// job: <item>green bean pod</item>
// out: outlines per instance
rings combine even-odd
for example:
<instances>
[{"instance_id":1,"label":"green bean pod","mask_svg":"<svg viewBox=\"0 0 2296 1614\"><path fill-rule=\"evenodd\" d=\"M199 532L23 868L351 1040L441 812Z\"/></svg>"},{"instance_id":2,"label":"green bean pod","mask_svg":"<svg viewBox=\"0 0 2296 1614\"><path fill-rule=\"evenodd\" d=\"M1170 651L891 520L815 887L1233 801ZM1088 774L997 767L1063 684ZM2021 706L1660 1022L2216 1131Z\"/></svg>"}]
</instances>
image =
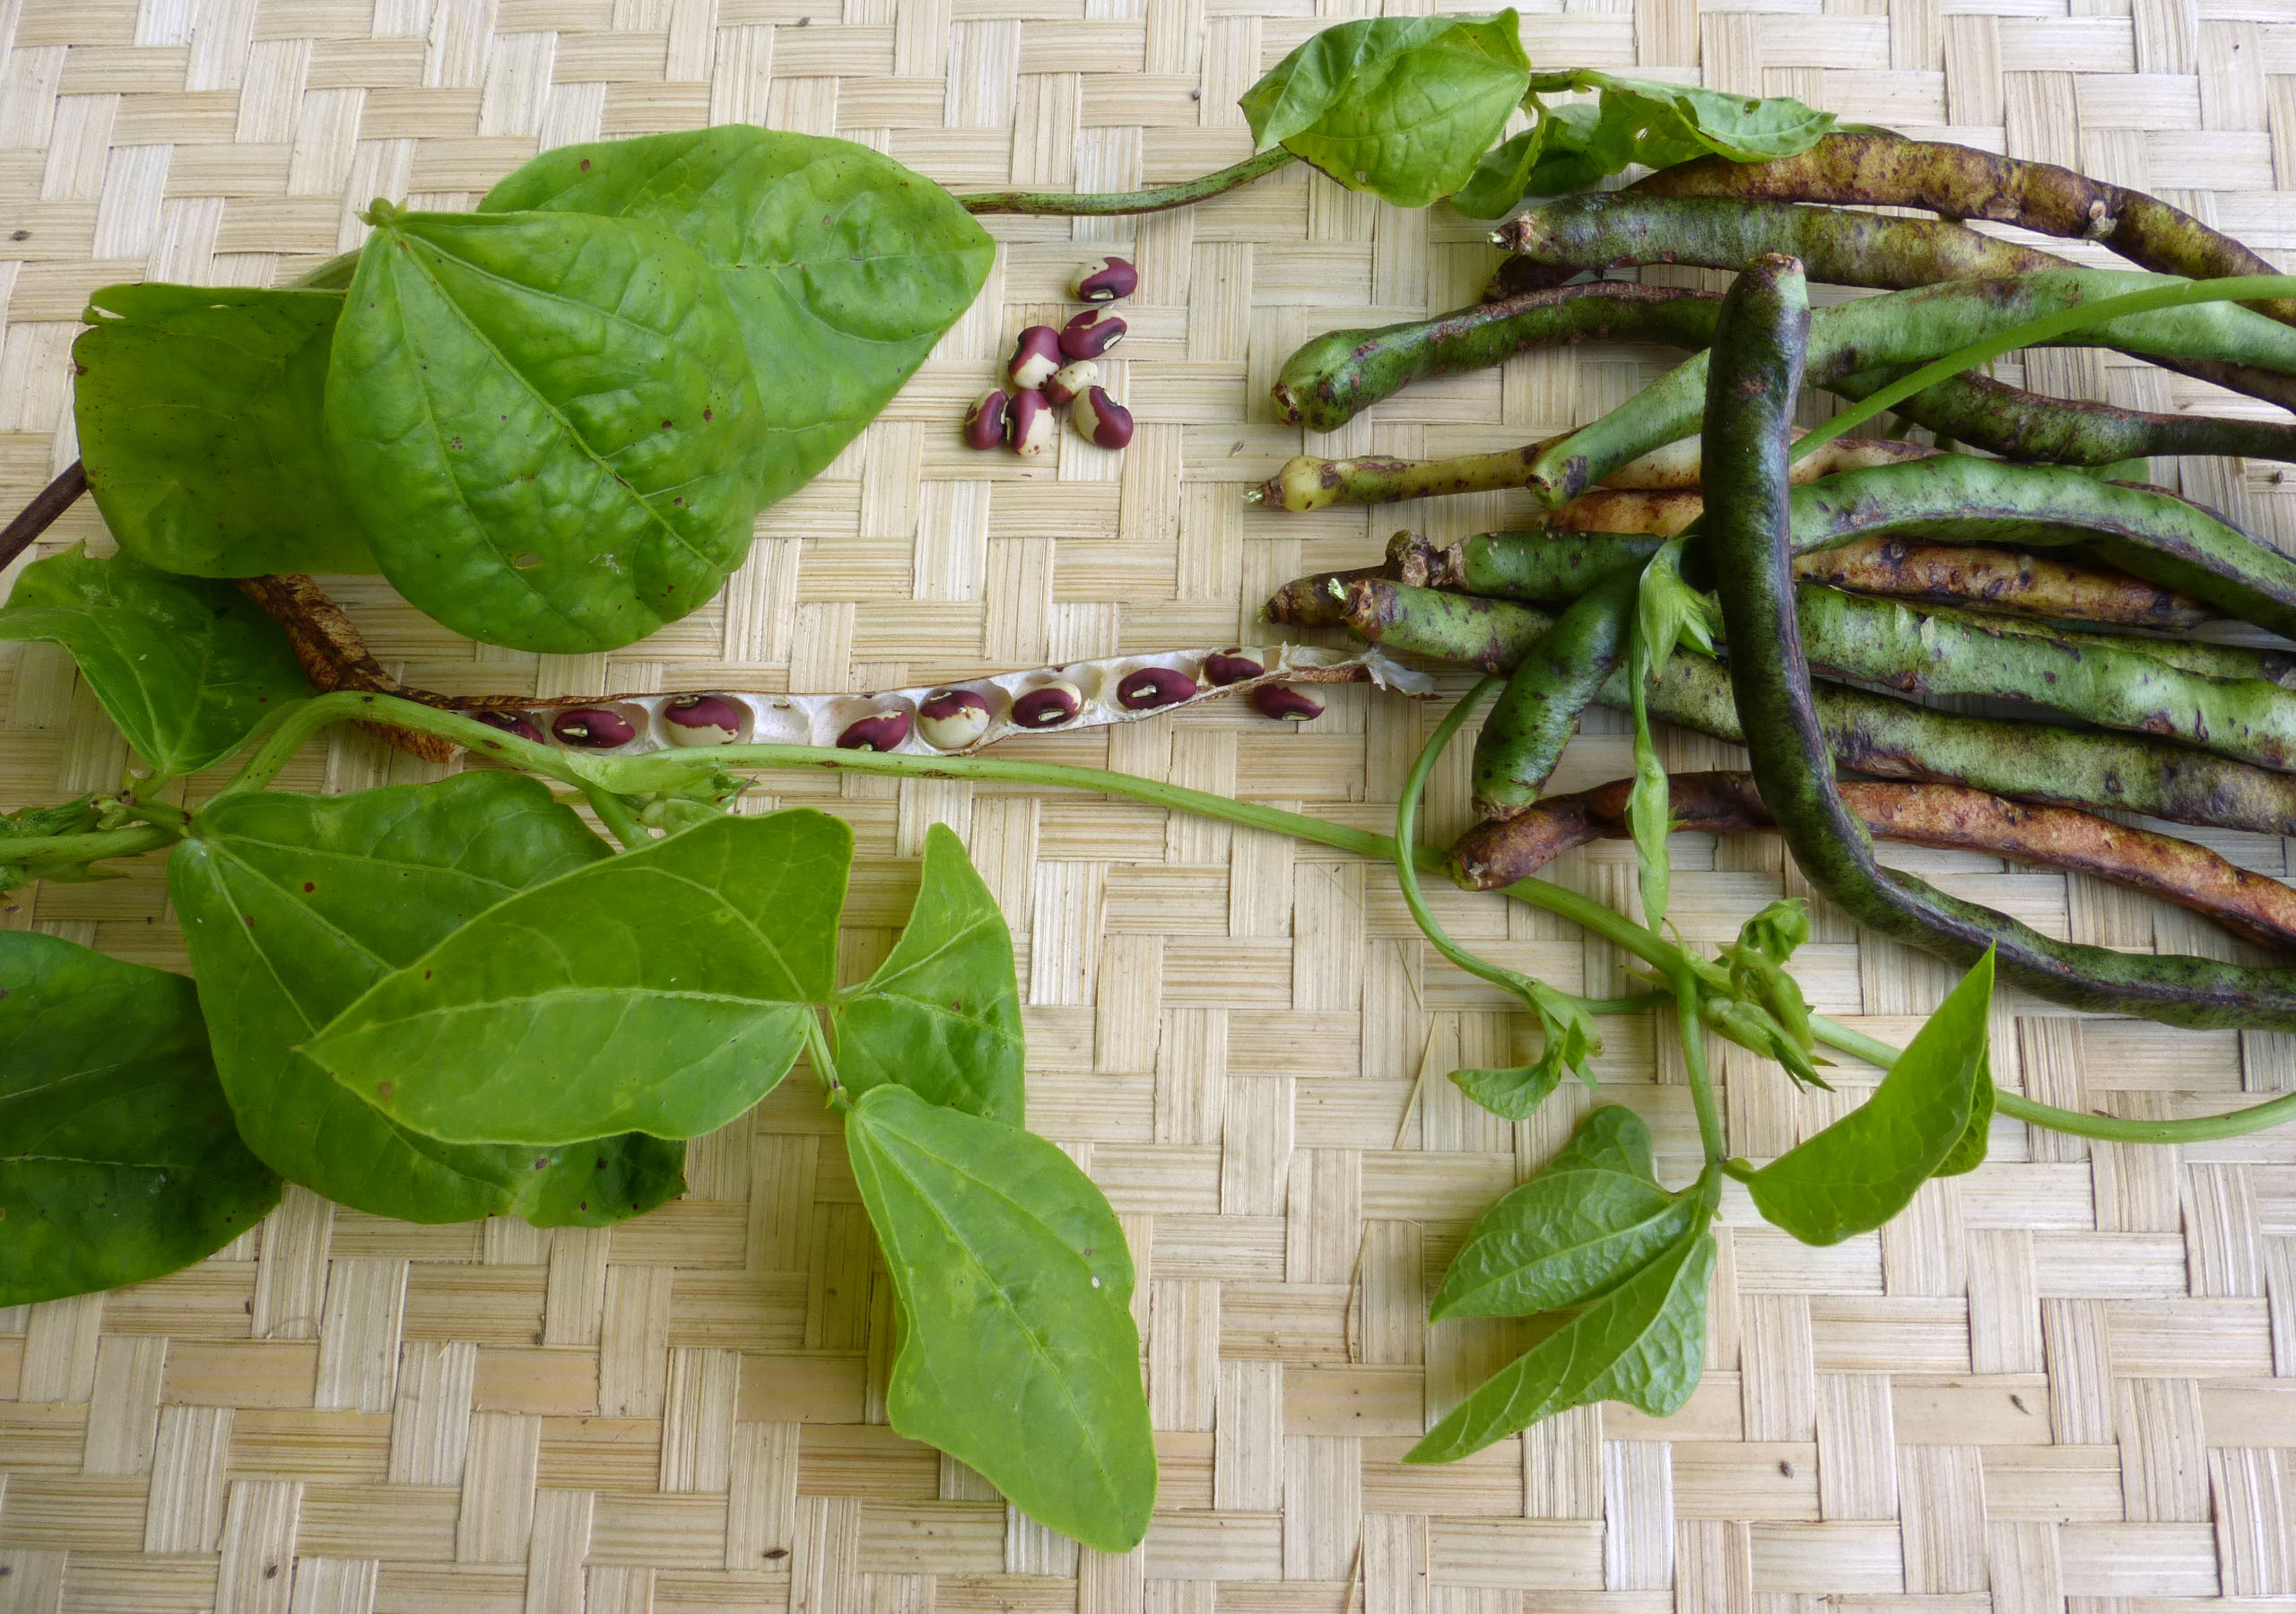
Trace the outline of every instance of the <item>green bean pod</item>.
<instances>
[{"instance_id":1,"label":"green bean pod","mask_svg":"<svg viewBox=\"0 0 2296 1614\"><path fill-rule=\"evenodd\" d=\"M2056 398L1970 374L1930 386L1892 406L1892 412L1944 437L2013 459L2099 467L2146 457L2215 456L2296 461L2296 422L2142 411L2085 400ZM1919 368L1910 363L1880 368L1825 381L1825 389L1857 403ZM2170 366L2210 379L2205 364L2185 363Z\"/></svg>"},{"instance_id":2,"label":"green bean pod","mask_svg":"<svg viewBox=\"0 0 2296 1614\"><path fill-rule=\"evenodd\" d=\"M1760 793L1805 875L1856 921L1965 964L1993 948L2005 976L2053 1000L2092 1011L2141 1013L2173 1025L2296 1029L2296 972L2251 969L2195 958L2144 958L2051 940L2009 917L1877 864L1867 829L1848 807L1834 782L1835 756L1818 712L1797 616L1789 520L1788 447L1810 317L1800 265L1785 257L1753 265L1732 287L1717 334L1703 437L1709 503L1704 521L1732 651L1729 677Z\"/></svg>"},{"instance_id":3,"label":"green bean pod","mask_svg":"<svg viewBox=\"0 0 2296 1614\"><path fill-rule=\"evenodd\" d=\"M2060 166L2018 160L1952 143L1912 141L1892 134L1873 132L1831 134L1797 156L1752 164L1709 157L1659 169L1630 189L1646 195L1918 208L1953 218L2002 222L2062 238L2100 241L2123 257L2153 270L2193 279L2279 273L2275 267L2238 241L2147 193L2101 182ZM2296 321L2296 301L2283 299L2254 306L2280 321Z\"/></svg>"},{"instance_id":4,"label":"green bean pod","mask_svg":"<svg viewBox=\"0 0 2296 1614\"><path fill-rule=\"evenodd\" d=\"M1962 783L1996 794L2101 811L2126 811L2183 823L2296 836L2296 777L2144 736L1980 717L1935 710L1883 694L1822 682L1813 691L1821 723L1839 766L1879 778ZM1504 673L1551 628L1554 617L1532 606L1358 577L1337 586L1344 599L1331 613L1361 638L1394 650ZM1714 658L1679 646L1648 687L1650 716L1731 742L1744 739L1726 672ZM1624 708L1631 699L1623 674L1613 674L1599 694L1600 704Z\"/></svg>"},{"instance_id":5,"label":"green bean pod","mask_svg":"<svg viewBox=\"0 0 2296 1614\"><path fill-rule=\"evenodd\" d=\"M1480 732L1474 751L1472 775L1474 807L1485 819L1511 817L1535 803L1587 707L1626 657L1635 616L1639 569L1613 576L1579 595L1532 648L1521 656Z\"/></svg>"}]
</instances>

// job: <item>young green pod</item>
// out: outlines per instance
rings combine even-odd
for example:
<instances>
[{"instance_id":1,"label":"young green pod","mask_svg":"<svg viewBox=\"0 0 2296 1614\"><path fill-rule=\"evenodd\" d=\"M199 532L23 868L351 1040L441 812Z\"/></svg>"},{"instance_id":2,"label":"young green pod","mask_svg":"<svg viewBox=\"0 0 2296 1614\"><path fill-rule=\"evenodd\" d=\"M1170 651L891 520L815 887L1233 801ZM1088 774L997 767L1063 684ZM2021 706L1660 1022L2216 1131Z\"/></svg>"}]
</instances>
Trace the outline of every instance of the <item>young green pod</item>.
<instances>
[{"instance_id":1,"label":"young green pod","mask_svg":"<svg viewBox=\"0 0 2296 1614\"><path fill-rule=\"evenodd\" d=\"M1262 676L1265 670L1263 662L1239 648L1213 653L1206 656L1204 665L1205 676L1213 686L1222 687Z\"/></svg>"},{"instance_id":2,"label":"young green pod","mask_svg":"<svg viewBox=\"0 0 2296 1614\"><path fill-rule=\"evenodd\" d=\"M1082 707L1082 693L1075 685L1064 680L1055 680L1031 690L1015 699L1011 708L1011 720L1018 726L1030 729L1041 729L1058 726L1074 719Z\"/></svg>"},{"instance_id":3,"label":"young green pod","mask_svg":"<svg viewBox=\"0 0 2296 1614\"><path fill-rule=\"evenodd\" d=\"M1007 375L1014 389L1033 390L1041 388L1048 378L1065 362L1062 334L1047 325L1033 325L1022 330L1008 366Z\"/></svg>"},{"instance_id":4,"label":"young green pod","mask_svg":"<svg viewBox=\"0 0 2296 1614\"><path fill-rule=\"evenodd\" d=\"M736 703L717 695L696 694L675 697L663 709L662 716L667 735L679 746L700 746L734 743L742 738L745 714Z\"/></svg>"},{"instance_id":5,"label":"young green pod","mask_svg":"<svg viewBox=\"0 0 2296 1614\"><path fill-rule=\"evenodd\" d=\"M576 707L560 713L552 723L552 733L561 742L584 749L612 749L630 742L635 736L635 728L622 714L602 707Z\"/></svg>"},{"instance_id":6,"label":"young green pod","mask_svg":"<svg viewBox=\"0 0 2296 1614\"><path fill-rule=\"evenodd\" d=\"M1131 442L1135 429L1130 412L1109 397L1104 387L1092 386L1075 400L1071 419L1080 435L1100 447L1112 450L1122 449Z\"/></svg>"},{"instance_id":7,"label":"young green pod","mask_svg":"<svg viewBox=\"0 0 2296 1614\"><path fill-rule=\"evenodd\" d=\"M475 720L503 732L536 743L544 742L545 737L540 728L523 714L497 710L477 710L470 714Z\"/></svg>"},{"instance_id":8,"label":"young green pod","mask_svg":"<svg viewBox=\"0 0 2296 1614\"><path fill-rule=\"evenodd\" d=\"M1057 434L1057 417L1045 393L1036 390L1023 390L1013 395L1010 406L1007 439L1013 454L1024 457L1038 457L1054 444Z\"/></svg>"},{"instance_id":9,"label":"young green pod","mask_svg":"<svg viewBox=\"0 0 2296 1614\"><path fill-rule=\"evenodd\" d=\"M1256 710L1270 719L1306 721L1320 716L1325 709L1323 704L1291 685L1271 684L1251 690L1249 699Z\"/></svg>"},{"instance_id":10,"label":"young green pod","mask_svg":"<svg viewBox=\"0 0 2296 1614\"><path fill-rule=\"evenodd\" d=\"M1102 308L1091 308L1073 317L1058 334L1059 351L1072 360L1098 359L1123 340L1128 329L1126 320Z\"/></svg>"},{"instance_id":11,"label":"young green pod","mask_svg":"<svg viewBox=\"0 0 2296 1614\"><path fill-rule=\"evenodd\" d=\"M987 699L976 690L958 687L931 691L918 705L916 728L922 741L940 751L960 751L979 741L991 723L991 712Z\"/></svg>"},{"instance_id":12,"label":"young green pod","mask_svg":"<svg viewBox=\"0 0 2296 1614\"><path fill-rule=\"evenodd\" d=\"M961 432L966 446L976 450L988 450L999 445L1006 435L1009 410L1009 395L1000 387L982 394L968 410L963 419Z\"/></svg>"},{"instance_id":13,"label":"young green pod","mask_svg":"<svg viewBox=\"0 0 2296 1614\"><path fill-rule=\"evenodd\" d=\"M1048 378L1043 388L1048 398L1056 405L1068 405L1085 391L1098 384L1100 378L1099 366L1088 360L1068 362Z\"/></svg>"},{"instance_id":14,"label":"young green pod","mask_svg":"<svg viewBox=\"0 0 2296 1614\"><path fill-rule=\"evenodd\" d=\"M1137 289L1138 274L1135 266L1123 258L1104 256L1080 270L1072 282L1071 291L1076 299L1089 303L1105 303L1120 299L1132 294Z\"/></svg>"},{"instance_id":15,"label":"young green pod","mask_svg":"<svg viewBox=\"0 0 2296 1614\"><path fill-rule=\"evenodd\" d=\"M839 749L868 751L884 752L897 750L909 736L911 720L905 711L895 709L878 711L849 724L839 733L836 743Z\"/></svg>"},{"instance_id":16,"label":"young green pod","mask_svg":"<svg viewBox=\"0 0 2296 1614\"><path fill-rule=\"evenodd\" d=\"M1148 665L1126 674L1118 683L1116 692L1118 701L1126 710L1137 711L1152 710L1179 702L1197 693L1196 680L1176 669Z\"/></svg>"}]
</instances>

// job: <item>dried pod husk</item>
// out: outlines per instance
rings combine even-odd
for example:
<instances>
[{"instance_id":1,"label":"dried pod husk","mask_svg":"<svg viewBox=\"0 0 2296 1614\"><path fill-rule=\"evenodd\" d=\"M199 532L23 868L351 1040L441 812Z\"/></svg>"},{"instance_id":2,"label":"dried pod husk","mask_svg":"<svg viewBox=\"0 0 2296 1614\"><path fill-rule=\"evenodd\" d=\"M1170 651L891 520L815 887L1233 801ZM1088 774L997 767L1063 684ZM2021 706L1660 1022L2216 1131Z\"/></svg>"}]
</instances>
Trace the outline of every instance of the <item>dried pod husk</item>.
<instances>
[{"instance_id":1,"label":"dried pod husk","mask_svg":"<svg viewBox=\"0 0 2296 1614\"><path fill-rule=\"evenodd\" d=\"M631 742L637 735L636 726L619 711L601 707L583 707L559 713L552 722L552 734L561 742L582 749L613 749Z\"/></svg>"},{"instance_id":2,"label":"dried pod husk","mask_svg":"<svg viewBox=\"0 0 2296 1614\"><path fill-rule=\"evenodd\" d=\"M546 738L541 728L522 713L483 708L469 715L483 724L535 743L546 743Z\"/></svg>"},{"instance_id":3,"label":"dried pod husk","mask_svg":"<svg viewBox=\"0 0 2296 1614\"><path fill-rule=\"evenodd\" d=\"M1125 319L1105 309L1091 308L1073 317L1058 334L1059 351L1071 360L1098 359L1123 340L1128 328Z\"/></svg>"},{"instance_id":4,"label":"dried pod husk","mask_svg":"<svg viewBox=\"0 0 2296 1614\"><path fill-rule=\"evenodd\" d=\"M1293 687L1281 684L1270 684L1252 690L1250 699L1256 710L1272 719L1306 721L1320 716L1325 709L1323 704Z\"/></svg>"},{"instance_id":5,"label":"dried pod husk","mask_svg":"<svg viewBox=\"0 0 2296 1614\"><path fill-rule=\"evenodd\" d=\"M1013 453L1022 457L1038 457L1053 445L1057 437L1057 415L1044 392L1026 389L1014 395L1011 402L1008 438Z\"/></svg>"},{"instance_id":6,"label":"dried pod husk","mask_svg":"<svg viewBox=\"0 0 2296 1614\"><path fill-rule=\"evenodd\" d=\"M920 740L937 750L949 751L962 751L978 742L987 732L994 716L987 699L976 690L961 687L932 690L918 706L916 731Z\"/></svg>"},{"instance_id":7,"label":"dried pod husk","mask_svg":"<svg viewBox=\"0 0 2296 1614\"><path fill-rule=\"evenodd\" d=\"M1009 410L1009 396L1003 389L993 389L980 395L968 410L962 423L962 438L967 447L978 450L987 450L997 447L1005 437Z\"/></svg>"},{"instance_id":8,"label":"dried pod husk","mask_svg":"<svg viewBox=\"0 0 2296 1614\"><path fill-rule=\"evenodd\" d=\"M1041 729L1059 726L1074 720L1081 709L1083 698L1076 685L1060 678L1034 687L1014 699L1010 713L1013 724L1026 729Z\"/></svg>"},{"instance_id":9,"label":"dried pod husk","mask_svg":"<svg viewBox=\"0 0 2296 1614\"><path fill-rule=\"evenodd\" d=\"M1033 390L1041 388L1048 378L1065 363L1062 333L1048 325L1032 325L1021 331L1006 371L1014 389Z\"/></svg>"},{"instance_id":10,"label":"dried pod husk","mask_svg":"<svg viewBox=\"0 0 2296 1614\"><path fill-rule=\"evenodd\" d=\"M1176 668L1146 665L1126 674L1116 684L1116 699L1127 711L1153 710L1182 701L1197 693L1197 681Z\"/></svg>"},{"instance_id":11,"label":"dried pod husk","mask_svg":"<svg viewBox=\"0 0 2296 1614\"><path fill-rule=\"evenodd\" d=\"M1079 271L1072 282L1071 292L1078 300L1091 303L1111 302L1131 295L1138 287L1137 269L1126 259L1104 256Z\"/></svg>"},{"instance_id":12,"label":"dried pod husk","mask_svg":"<svg viewBox=\"0 0 2296 1614\"><path fill-rule=\"evenodd\" d=\"M690 694L674 697L661 712L665 733L674 742L684 747L738 742L749 728L748 713L740 704L715 694Z\"/></svg>"},{"instance_id":13,"label":"dried pod husk","mask_svg":"<svg viewBox=\"0 0 2296 1614\"><path fill-rule=\"evenodd\" d=\"M909 735L911 717L904 709L882 710L847 725L839 735L836 742L838 749L889 751L897 750Z\"/></svg>"},{"instance_id":14,"label":"dried pod husk","mask_svg":"<svg viewBox=\"0 0 2296 1614\"><path fill-rule=\"evenodd\" d=\"M1223 687L1263 675L1265 670L1264 662L1253 654L1239 647L1209 655L1204 662L1204 673L1208 682L1218 687Z\"/></svg>"},{"instance_id":15,"label":"dried pod husk","mask_svg":"<svg viewBox=\"0 0 2296 1614\"><path fill-rule=\"evenodd\" d=\"M1079 434L1104 449L1122 449L1131 442L1135 429L1131 412L1110 398L1104 388L1094 385L1076 398L1071 418Z\"/></svg>"},{"instance_id":16,"label":"dried pod husk","mask_svg":"<svg viewBox=\"0 0 2296 1614\"><path fill-rule=\"evenodd\" d=\"M1057 405L1068 405L1089 388L1097 385L1100 378L1099 367L1091 360L1076 360L1066 364L1047 379L1043 389L1048 398Z\"/></svg>"}]
</instances>

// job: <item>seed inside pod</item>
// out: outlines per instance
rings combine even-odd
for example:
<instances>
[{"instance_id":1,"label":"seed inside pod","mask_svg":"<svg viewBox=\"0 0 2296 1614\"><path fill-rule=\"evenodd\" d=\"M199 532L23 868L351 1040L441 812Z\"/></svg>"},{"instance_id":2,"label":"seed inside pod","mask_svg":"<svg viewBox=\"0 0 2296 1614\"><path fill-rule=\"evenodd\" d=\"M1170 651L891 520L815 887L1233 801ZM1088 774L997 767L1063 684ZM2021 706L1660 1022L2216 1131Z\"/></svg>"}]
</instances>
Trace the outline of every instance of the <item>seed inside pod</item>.
<instances>
[{"instance_id":1,"label":"seed inside pod","mask_svg":"<svg viewBox=\"0 0 2296 1614\"><path fill-rule=\"evenodd\" d=\"M1101 447L1118 450L1127 446L1134 437L1134 421L1129 411L1111 399L1104 388L1094 385L1075 400L1072 420L1079 434Z\"/></svg>"},{"instance_id":2,"label":"seed inside pod","mask_svg":"<svg viewBox=\"0 0 2296 1614\"><path fill-rule=\"evenodd\" d=\"M1014 395L1010 404L1008 439L1013 453L1022 457L1038 457L1054 444L1057 437L1057 417L1046 395L1042 391L1025 390Z\"/></svg>"},{"instance_id":3,"label":"seed inside pod","mask_svg":"<svg viewBox=\"0 0 2296 1614\"><path fill-rule=\"evenodd\" d=\"M665 707L662 715L670 738L680 746L698 746L733 743L740 738L746 714L735 702L717 695L693 694L674 698Z\"/></svg>"},{"instance_id":4,"label":"seed inside pod","mask_svg":"<svg viewBox=\"0 0 2296 1614\"><path fill-rule=\"evenodd\" d=\"M1238 649L1215 653L1206 657L1204 665L1205 675L1212 684L1222 687L1262 676L1265 669L1260 661Z\"/></svg>"},{"instance_id":5,"label":"seed inside pod","mask_svg":"<svg viewBox=\"0 0 2296 1614\"><path fill-rule=\"evenodd\" d=\"M1081 691L1073 684L1064 681L1055 681L1028 690L1014 700L1010 714L1014 724L1024 728L1049 728L1074 719L1082 706Z\"/></svg>"},{"instance_id":6,"label":"seed inside pod","mask_svg":"<svg viewBox=\"0 0 2296 1614\"><path fill-rule=\"evenodd\" d=\"M621 715L606 708L578 707L561 712L552 722L552 732L561 742L586 749L609 749L628 743L636 736L634 727Z\"/></svg>"},{"instance_id":7,"label":"seed inside pod","mask_svg":"<svg viewBox=\"0 0 2296 1614\"><path fill-rule=\"evenodd\" d=\"M1035 390L1042 387L1048 378L1064 363L1061 333L1048 325L1032 325L1021 332L1008 368L1008 377L1016 389Z\"/></svg>"},{"instance_id":8,"label":"seed inside pod","mask_svg":"<svg viewBox=\"0 0 2296 1614\"><path fill-rule=\"evenodd\" d=\"M1139 277L1135 266L1120 257L1104 256L1079 271L1071 286L1072 294L1079 300L1090 303L1103 303L1117 300L1130 295L1136 290Z\"/></svg>"},{"instance_id":9,"label":"seed inside pod","mask_svg":"<svg viewBox=\"0 0 2296 1614\"><path fill-rule=\"evenodd\" d=\"M1122 341L1128 328L1126 320L1105 309L1091 308L1076 316L1065 325L1058 336L1059 351L1071 360L1097 359Z\"/></svg>"},{"instance_id":10,"label":"seed inside pod","mask_svg":"<svg viewBox=\"0 0 2296 1614\"><path fill-rule=\"evenodd\" d=\"M958 751L971 745L986 733L992 718L988 703L978 691L967 689L946 689L931 691L918 707L917 729L921 739L939 751Z\"/></svg>"},{"instance_id":11,"label":"seed inside pod","mask_svg":"<svg viewBox=\"0 0 2296 1614\"><path fill-rule=\"evenodd\" d=\"M840 749L882 751L894 751L908 738L911 720L905 711L892 710L875 713L850 724L839 733L836 744Z\"/></svg>"},{"instance_id":12,"label":"seed inside pod","mask_svg":"<svg viewBox=\"0 0 2296 1614\"><path fill-rule=\"evenodd\" d=\"M991 449L1002 442L1006 432L1009 404L1007 394L1001 389L992 389L978 397L969 409L962 421L962 439L968 447L978 450Z\"/></svg>"},{"instance_id":13,"label":"seed inside pod","mask_svg":"<svg viewBox=\"0 0 2296 1614\"><path fill-rule=\"evenodd\" d=\"M523 714L494 710L481 710L469 714L477 721L491 727L536 743L544 742L545 737L541 729Z\"/></svg>"},{"instance_id":14,"label":"seed inside pod","mask_svg":"<svg viewBox=\"0 0 2296 1614\"><path fill-rule=\"evenodd\" d=\"M1251 690L1249 699L1255 708L1264 716L1275 719L1309 720L1321 716L1325 709L1323 704L1292 686L1272 684Z\"/></svg>"},{"instance_id":15,"label":"seed inside pod","mask_svg":"<svg viewBox=\"0 0 2296 1614\"><path fill-rule=\"evenodd\" d=\"M1091 360L1077 360L1065 365L1048 379L1043 389L1048 398L1056 405L1067 405L1088 388L1100 383L1100 370Z\"/></svg>"},{"instance_id":16,"label":"seed inside pod","mask_svg":"<svg viewBox=\"0 0 2296 1614\"><path fill-rule=\"evenodd\" d=\"M1152 666L1136 669L1119 681L1117 689L1118 702L1127 710L1139 711L1152 710L1185 700L1196 694L1196 682L1186 673L1171 668Z\"/></svg>"}]
</instances>

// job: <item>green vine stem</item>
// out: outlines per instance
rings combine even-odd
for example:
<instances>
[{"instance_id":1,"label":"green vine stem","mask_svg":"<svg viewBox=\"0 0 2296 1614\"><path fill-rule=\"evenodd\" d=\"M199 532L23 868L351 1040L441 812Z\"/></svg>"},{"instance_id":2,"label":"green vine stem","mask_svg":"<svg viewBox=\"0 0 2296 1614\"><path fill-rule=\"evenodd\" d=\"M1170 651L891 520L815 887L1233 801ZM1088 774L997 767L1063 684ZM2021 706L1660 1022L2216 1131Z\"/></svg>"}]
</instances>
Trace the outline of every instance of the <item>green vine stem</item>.
<instances>
[{"instance_id":1,"label":"green vine stem","mask_svg":"<svg viewBox=\"0 0 2296 1614\"><path fill-rule=\"evenodd\" d=\"M959 195L956 199L971 213L1071 216L1104 216L1157 213L1188 205L1230 191L1296 161L1292 153L1279 144L1222 170L1184 182L1128 192L1089 193L1007 191Z\"/></svg>"}]
</instances>

